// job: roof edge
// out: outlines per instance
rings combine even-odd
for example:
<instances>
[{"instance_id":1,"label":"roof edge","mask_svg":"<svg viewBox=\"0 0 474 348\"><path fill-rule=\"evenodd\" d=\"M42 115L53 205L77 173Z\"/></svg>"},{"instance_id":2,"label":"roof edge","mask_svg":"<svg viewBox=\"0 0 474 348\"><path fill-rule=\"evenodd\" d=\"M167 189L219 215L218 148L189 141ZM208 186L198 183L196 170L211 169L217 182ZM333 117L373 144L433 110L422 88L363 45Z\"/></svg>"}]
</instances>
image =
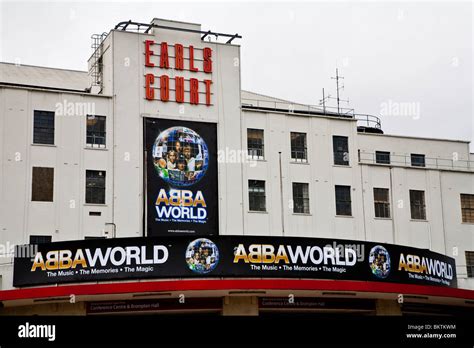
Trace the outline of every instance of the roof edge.
<instances>
[{"instance_id":1,"label":"roof edge","mask_svg":"<svg viewBox=\"0 0 474 348\"><path fill-rule=\"evenodd\" d=\"M380 136L392 137L397 138L425 140L442 141L455 142L471 144L471 140L454 139L442 138L423 137L421 136L409 136L403 135L389 134L383 133L385 134L371 133L365 133L361 132L363 133L358 133L359 135Z\"/></svg>"},{"instance_id":2,"label":"roof edge","mask_svg":"<svg viewBox=\"0 0 474 348\"><path fill-rule=\"evenodd\" d=\"M71 69L61 68L52 67L35 65L23 64L18 64L10 62L6 62L0 61L0 64L14 65L18 67L23 67L21 66L28 67L37 68L48 69L65 71L78 72L88 74L88 71L78 70Z\"/></svg>"}]
</instances>

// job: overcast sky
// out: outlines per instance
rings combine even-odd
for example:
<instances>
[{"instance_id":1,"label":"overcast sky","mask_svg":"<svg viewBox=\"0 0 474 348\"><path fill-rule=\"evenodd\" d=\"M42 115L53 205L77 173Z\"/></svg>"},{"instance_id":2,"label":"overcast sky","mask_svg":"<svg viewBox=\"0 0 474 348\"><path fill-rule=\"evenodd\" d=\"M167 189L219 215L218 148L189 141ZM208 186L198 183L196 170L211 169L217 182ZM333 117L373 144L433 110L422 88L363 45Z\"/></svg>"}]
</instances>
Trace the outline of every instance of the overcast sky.
<instances>
[{"instance_id":1,"label":"overcast sky","mask_svg":"<svg viewBox=\"0 0 474 348\"><path fill-rule=\"evenodd\" d=\"M473 85L473 2L436 2L281 2L144 2L25 2L0 0L0 60L25 64L86 70L86 61L91 53L90 36L95 33L108 32L118 21L131 20L147 23L154 17L201 23L202 29L241 34L244 39L234 41L242 46L241 72L243 89L308 104L318 104L323 86L327 92L335 96L335 83L331 79L337 66L344 77L345 88L341 97L350 101L348 106L358 113L381 115L383 128L386 133L419 136L474 140Z\"/></svg>"}]
</instances>

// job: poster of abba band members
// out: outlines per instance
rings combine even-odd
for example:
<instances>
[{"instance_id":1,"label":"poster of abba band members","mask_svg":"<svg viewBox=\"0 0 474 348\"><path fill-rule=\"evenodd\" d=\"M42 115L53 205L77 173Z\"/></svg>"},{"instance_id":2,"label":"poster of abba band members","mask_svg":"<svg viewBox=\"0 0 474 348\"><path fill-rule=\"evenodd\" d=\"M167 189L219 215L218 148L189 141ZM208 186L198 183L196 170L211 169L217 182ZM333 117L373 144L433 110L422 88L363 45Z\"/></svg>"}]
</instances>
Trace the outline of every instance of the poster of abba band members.
<instances>
[{"instance_id":1,"label":"poster of abba band members","mask_svg":"<svg viewBox=\"0 0 474 348\"><path fill-rule=\"evenodd\" d=\"M216 124L163 119L156 119L146 118L145 123L145 148L146 174L147 236L172 235L218 235L218 202L217 179L217 131Z\"/></svg>"}]
</instances>

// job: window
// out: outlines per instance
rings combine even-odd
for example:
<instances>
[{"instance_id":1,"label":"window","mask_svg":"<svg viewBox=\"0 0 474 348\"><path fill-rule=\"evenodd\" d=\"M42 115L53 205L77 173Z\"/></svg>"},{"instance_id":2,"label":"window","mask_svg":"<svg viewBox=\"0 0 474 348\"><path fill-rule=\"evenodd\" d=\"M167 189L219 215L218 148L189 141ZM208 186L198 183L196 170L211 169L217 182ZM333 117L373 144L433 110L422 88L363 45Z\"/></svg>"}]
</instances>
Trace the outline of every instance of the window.
<instances>
[{"instance_id":1,"label":"window","mask_svg":"<svg viewBox=\"0 0 474 348\"><path fill-rule=\"evenodd\" d=\"M414 190L410 190L410 200L411 218L415 220L426 220L426 216L425 197L424 191Z\"/></svg>"},{"instance_id":2,"label":"window","mask_svg":"<svg viewBox=\"0 0 474 348\"><path fill-rule=\"evenodd\" d=\"M300 162L307 162L307 152L306 137L306 133L301 133L292 132L290 133L291 147L291 158L293 161Z\"/></svg>"},{"instance_id":3,"label":"window","mask_svg":"<svg viewBox=\"0 0 474 348\"><path fill-rule=\"evenodd\" d=\"M467 272L468 277L470 278L474 277L474 251L465 251L466 262Z\"/></svg>"},{"instance_id":4,"label":"window","mask_svg":"<svg viewBox=\"0 0 474 348\"><path fill-rule=\"evenodd\" d=\"M337 185L335 186L336 206L336 215L343 215L350 216L352 215L351 208L351 201L350 186L344 186Z\"/></svg>"},{"instance_id":5,"label":"window","mask_svg":"<svg viewBox=\"0 0 474 348\"><path fill-rule=\"evenodd\" d=\"M32 201L36 201L53 202L54 184L54 168L38 167L33 167L32 176Z\"/></svg>"},{"instance_id":6,"label":"window","mask_svg":"<svg viewBox=\"0 0 474 348\"><path fill-rule=\"evenodd\" d=\"M380 151L376 151L376 163L379 164L390 164L390 152Z\"/></svg>"},{"instance_id":7,"label":"window","mask_svg":"<svg viewBox=\"0 0 474 348\"><path fill-rule=\"evenodd\" d=\"M43 144L54 145L55 120L54 116L55 116L54 112L34 110L34 120L33 143L36 144Z\"/></svg>"},{"instance_id":8,"label":"window","mask_svg":"<svg viewBox=\"0 0 474 348\"><path fill-rule=\"evenodd\" d=\"M84 239L87 240L93 240L102 239L106 239L106 237L100 236L85 236Z\"/></svg>"},{"instance_id":9,"label":"window","mask_svg":"<svg viewBox=\"0 0 474 348\"><path fill-rule=\"evenodd\" d=\"M310 213L309 204L309 185L306 183L293 183L293 213L301 213L308 214Z\"/></svg>"},{"instance_id":10,"label":"window","mask_svg":"<svg viewBox=\"0 0 474 348\"><path fill-rule=\"evenodd\" d=\"M382 218L390 218L390 208L389 189L383 188L373 188L374 196L375 217Z\"/></svg>"},{"instance_id":11,"label":"window","mask_svg":"<svg viewBox=\"0 0 474 348\"><path fill-rule=\"evenodd\" d=\"M86 203L97 204L105 204L105 179L106 175L105 171L86 170Z\"/></svg>"},{"instance_id":12,"label":"window","mask_svg":"<svg viewBox=\"0 0 474 348\"><path fill-rule=\"evenodd\" d=\"M461 194L461 204L462 218L462 222L469 223L474 223L474 194Z\"/></svg>"},{"instance_id":13,"label":"window","mask_svg":"<svg viewBox=\"0 0 474 348\"><path fill-rule=\"evenodd\" d=\"M348 141L348 137L342 136L333 136L333 146L334 160L334 164L339 165L349 165L349 158Z\"/></svg>"},{"instance_id":14,"label":"window","mask_svg":"<svg viewBox=\"0 0 474 348\"><path fill-rule=\"evenodd\" d=\"M42 244L51 243L52 239L52 237L47 235L30 235L30 240L29 244L35 244L33 245Z\"/></svg>"},{"instance_id":15,"label":"window","mask_svg":"<svg viewBox=\"0 0 474 348\"><path fill-rule=\"evenodd\" d=\"M247 129L247 140L248 154L252 159L256 159L263 160L264 158L264 131L259 129Z\"/></svg>"},{"instance_id":16,"label":"window","mask_svg":"<svg viewBox=\"0 0 474 348\"><path fill-rule=\"evenodd\" d=\"M87 115L87 126L86 143L88 147L92 147L105 148L106 146L106 116Z\"/></svg>"},{"instance_id":17,"label":"window","mask_svg":"<svg viewBox=\"0 0 474 348\"><path fill-rule=\"evenodd\" d=\"M411 154L411 164L412 166L421 167L425 167L425 155L421 154Z\"/></svg>"},{"instance_id":18,"label":"window","mask_svg":"<svg viewBox=\"0 0 474 348\"><path fill-rule=\"evenodd\" d=\"M266 211L266 207L265 186L265 181L253 180L249 180L248 185L249 183L249 211Z\"/></svg>"}]
</instances>

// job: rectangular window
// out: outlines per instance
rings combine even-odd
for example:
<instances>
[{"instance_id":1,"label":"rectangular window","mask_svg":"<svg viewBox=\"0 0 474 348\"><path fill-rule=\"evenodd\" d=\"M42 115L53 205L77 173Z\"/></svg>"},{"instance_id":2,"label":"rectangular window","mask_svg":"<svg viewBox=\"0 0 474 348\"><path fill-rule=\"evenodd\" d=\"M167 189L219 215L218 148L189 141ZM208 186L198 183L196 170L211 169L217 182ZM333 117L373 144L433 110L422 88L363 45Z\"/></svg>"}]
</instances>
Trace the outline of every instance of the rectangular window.
<instances>
[{"instance_id":1,"label":"rectangular window","mask_svg":"<svg viewBox=\"0 0 474 348\"><path fill-rule=\"evenodd\" d=\"M105 197L106 171L86 170L86 203L95 204L105 204Z\"/></svg>"},{"instance_id":2,"label":"rectangular window","mask_svg":"<svg viewBox=\"0 0 474 348\"><path fill-rule=\"evenodd\" d=\"M375 217L382 218L390 218L390 208L389 189L383 188L373 188L374 196Z\"/></svg>"},{"instance_id":3,"label":"rectangular window","mask_svg":"<svg viewBox=\"0 0 474 348\"><path fill-rule=\"evenodd\" d=\"M469 223L474 223L474 194L461 194L461 204L462 218L462 222Z\"/></svg>"},{"instance_id":4,"label":"rectangular window","mask_svg":"<svg viewBox=\"0 0 474 348\"><path fill-rule=\"evenodd\" d=\"M350 186L345 186L337 185L335 186L336 206L336 215L352 216L351 205L351 199Z\"/></svg>"},{"instance_id":5,"label":"rectangular window","mask_svg":"<svg viewBox=\"0 0 474 348\"><path fill-rule=\"evenodd\" d=\"M410 190L410 200L411 218L415 220L426 220L425 194L424 191L414 190Z\"/></svg>"},{"instance_id":6,"label":"rectangular window","mask_svg":"<svg viewBox=\"0 0 474 348\"><path fill-rule=\"evenodd\" d=\"M106 116L87 115L87 126L86 143L88 147L106 148Z\"/></svg>"},{"instance_id":7,"label":"rectangular window","mask_svg":"<svg viewBox=\"0 0 474 348\"><path fill-rule=\"evenodd\" d=\"M309 184L305 183L293 183L293 213L301 213L308 214L310 213L309 204Z\"/></svg>"},{"instance_id":8,"label":"rectangular window","mask_svg":"<svg viewBox=\"0 0 474 348\"><path fill-rule=\"evenodd\" d=\"M307 162L307 150L306 133L302 133L292 132L290 133L291 147L291 158L293 161L300 162Z\"/></svg>"},{"instance_id":9,"label":"rectangular window","mask_svg":"<svg viewBox=\"0 0 474 348\"><path fill-rule=\"evenodd\" d=\"M40 167L33 167L32 174L32 201L36 201L53 202L54 186L54 168Z\"/></svg>"},{"instance_id":10,"label":"rectangular window","mask_svg":"<svg viewBox=\"0 0 474 348\"><path fill-rule=\"evenodd\" d=\"M411 154L411 164L412 166L421 167L425 167L425 155L423 154Z\"/></svg>"},{"instance_id":11,"label":"rectangular window","mask_svg":"<svg viewBox=\"0 0 474 348\"><path fill-rule=\"evenodd\" d=\"M379 164L390 164L390 152L380 151L376 151L376 163Z\"/></svg>"},{"instance_id":12,"label":"rectangular window","mask_svg":"<svg viewBox=\"0 0 474 348\"><path fill-rule=\"evenodd\" d=\"M263 160L264 158L264 131L259 129L247 129L247 138L248 154L252 159L256 159Z\"/></svg>"},{"instance_id":13,"label":"rectangular window","mask_svg":"<svg viewBox=\"0 0 474 348\"><path fill-rule=\"evenodd\" d=\"M35 144L41 144L54 145L55 121L55 113L50 111L46 111L34 110L34 119L33 142Z\"/></svg>"},{"instance_id":14,"label":"rectangular window","mask_svg":"<svg viewBox=\"0 0 474 348\"><path fill-rule=\"evenodd\" d=\"M349 156L348 141L348 137L342 136L333 136L333 146L334 160L334 164L339 165L349 165Z\"/></svg>"},{"instance_id":15,"label":"rectangular window","mask_svg":"<svg viewBox=\"0 0 474 348\"><path fill-rule=\"evenodd\" d=\"M52 239L52 237L47 235L30 235L30 239L29 244L32 244L36 245L41 244L51 243Z\"/></svg>"},{"instance_id":16,"label":"rectangular window","mask_svg":"<svg viewBox=\"0 0 474 348\"><path fill-rule=\"evenodd\" d=\"M466 263L467 270L467 274L469 278L473 278L474 276L474 251L465 251Z\"/></svg>"},{"instance_id":17,"label":"rectangular window","mask_svg":"<svg viewBox=\"0 0 474 348\"><path fill-rule=\"evenodd\" d=\"M85 236L84 239L87 240L93 240L102 239L106 239L106 237L100 236Z\"/></svg>"},{"instance_id":18,"label":"rectangular window","mask_svg":"<svg viewBox=\"0 0 474 348\"><path fill-rule=\"evenodd\" d=\"M265 185L265 181L255 180L248 180L249 190L249 211L266 211L266 206Z\"/></svg>"}]
</instances>

